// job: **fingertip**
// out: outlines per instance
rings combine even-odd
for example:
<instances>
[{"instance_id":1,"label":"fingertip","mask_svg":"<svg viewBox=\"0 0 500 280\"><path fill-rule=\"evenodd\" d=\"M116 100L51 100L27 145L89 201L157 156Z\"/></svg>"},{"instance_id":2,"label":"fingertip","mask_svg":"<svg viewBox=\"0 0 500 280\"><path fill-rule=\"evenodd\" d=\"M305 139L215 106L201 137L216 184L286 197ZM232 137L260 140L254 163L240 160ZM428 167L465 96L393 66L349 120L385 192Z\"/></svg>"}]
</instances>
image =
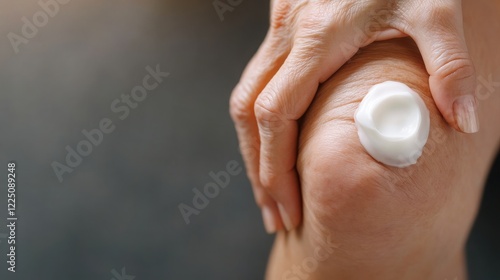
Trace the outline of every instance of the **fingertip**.
<instances>
[{"instance_id":1,"label":"fingertip","mask_svg":"<svg viewBox=\"0 0 500 280\"><path fill-rule=\"evenodd\" d=\"M268 234L272 234L276 232L277 231L277 227L276 220L275 216L271 210L268 206L263 206L261 210L262 212L262 216L265 229Z\"/></svg>"},{"instance_id":2,"label":"fingertip","mask_svg":"<svg viewBox=\"0 0 500 280\"><path fill-rule=\"evenodd\" d=\"M293 229L293 226L292 221L289 214L287 212L284 207L281 203L276 204L278 205L279 212L281 216L283 223L287 231L289 231Z\"/></svg>"},{"instance_id":3,"label":"fingertip","mask_svg":"<svg viewBox=\"0 0 500 280\"><path fill-rule=\"evenodd\" d=\"M273 207L275 207L276 213L279 217L274 219L277 220L279 225L277 230L285 229L286 231L290 231L298 227L301 221L302 211L300 188L296 174L294 170L273 178L268 185L263 184L263 187L267 193L273 200ZM265 210L269 212L271 211Z\"/></svg>"},{"instance_id":4,"label":"fingertip","mask_svg":"<svg viewBox=\"0 0 500 280\"><path fill-rule=\"evenodd\" d=\"M460 6L446 6L440 11L447 11L439 21L423 24L409 30L409 35L415 40L422 55L427 70L430 76L429 83L432 96L437 107L447 123L457 131L467 133L476 133L479 129L478 105L475 97L476 83L476 76L474 64L468 50L464 34Z\"/></svg>"},{"instance_id":5,"label":"fingertip","mask_svg":"<svg viewBox=\"0 0 500 280\"><path fill-rule=\"evenodd\" d=\"M430 71L430 76L429 83L432 96L439 110L448 124L456 130L460 132L469 133L476 133L479 129L479 122L477 101L475 97L476 81L476 75L474 66L466 47L462 45L462 48L456 47L451 47L441 55L441 59L427 59L426 66L429 69L434 69L434 71Z\"/></svg>"},{"instance_id":6,"label":"fingertip","mask_svg":"<svg viewBox=\"0 0 500 280\"><path fill-rule=\"evenodd\" d=\"M475 133L479 131L479 118L477 110L477 101L474 95L465 95L467 96L462 96L456 99L453 105L453 109L456 125L459 131L465 133Z\"/></svg>"},{"instance_id":7,"label":"fingertip","mask_svg":"<svg viewBox=\"0 0 500 280\"><path fill-rule=\"evenodd\" d=\"M298 182L296 184L292 184L292 187L280 189L287 192L287 195L282 195L280 201L277 201L277 205L281 218L284 227L287 231L291 231L295 229L300 225L302 218L302 210L300 188Z\"/></svg>"},{"instance_id":8,"label":"fingertip","mask_svg":"<svg viewBox=\"0 0 500 280\"><path fill-rule=\"evenodd\" d=\"M480 124L479 123L478 104L474 89L475 89L475 75L473 71L462 77L457 75L441 78L431 77L430 82L430 89L435 103L447 123L457 131L464 133L475 133L479 131Z\"/></svg>"}]
</instances>

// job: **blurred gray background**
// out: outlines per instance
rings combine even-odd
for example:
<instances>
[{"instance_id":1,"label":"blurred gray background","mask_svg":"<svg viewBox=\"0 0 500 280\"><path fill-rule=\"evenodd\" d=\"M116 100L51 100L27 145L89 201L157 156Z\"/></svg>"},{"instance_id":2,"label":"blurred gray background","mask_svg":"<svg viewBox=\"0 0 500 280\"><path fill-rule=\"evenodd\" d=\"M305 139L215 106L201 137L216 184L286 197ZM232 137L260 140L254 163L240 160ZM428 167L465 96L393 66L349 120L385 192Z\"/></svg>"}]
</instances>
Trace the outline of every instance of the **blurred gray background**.
<instances>
[{"instance_id":1,"label":"blurred gray background","mask_svg":"<svg viewBox=\"0 0 500 280\"><path fill-rule=\"evenodd\" d=\"M135 276L135 280L178 279L262 279L272 240L264 231L259 211L255 205L249 184L244 173L231 177L229 185L186 225L178 209L179 202L192 205L193 188L200 189L213 180L208 173L224 170L228 162L234 160L242 164L232 123L228 114L228 98L244 67L259 45L267 29L268 1L244 1L219 18L211 0L192 0L174 1L146 0L68 1L25 43L20 44L16 53L8 37L10 31L21 36L24 16L33 23L33 16L42 9L37 0L10 1L0 0L0 128L1 162L0 236L0 279L77 280L120 280L111 271ZM500 279L499 178L491 178L484 204L469 245L471 279ZM59 182L51 166L54 161L65 163L67 144L74 149L80 141L86 139L81 130L97 129L102 118L110 118L116 128L103 139L72 173L63 174L63 182ZM17 163L17 273L7 272L6 255L8 246L4 238L7 213L6 163L13 160ZM148 65L171 74L121 121L110 107L111 102L141 83Z\"/></svg>"}]
</instances>

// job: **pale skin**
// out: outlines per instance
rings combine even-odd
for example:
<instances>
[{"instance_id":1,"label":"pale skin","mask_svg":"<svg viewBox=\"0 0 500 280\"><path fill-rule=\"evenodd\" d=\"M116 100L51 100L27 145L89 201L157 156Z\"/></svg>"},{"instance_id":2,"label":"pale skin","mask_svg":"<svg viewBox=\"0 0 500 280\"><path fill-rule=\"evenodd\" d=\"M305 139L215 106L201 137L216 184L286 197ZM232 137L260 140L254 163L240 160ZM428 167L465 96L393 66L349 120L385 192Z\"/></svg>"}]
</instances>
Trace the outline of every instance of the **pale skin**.
<instances>
[{"instance_id":1,"label":"pale skin","mask_svg":"<svg viewBox=\"0 0 500 280\"><path fill-rule=\"evenodd\" d=\"M230 106L231 115L235 123L241 150L257 203L261 207L265 228L270 234L282 229L291 230L300 225L302 211L299 180L296 167L297 157L298 122L310 105L320 84L324 82L361 48L377 41L409 36L416 42L424 62L431 94L439 111L449 125L458 131L469 133L477 132L479 128L476 101L474 94L476 82L474 67L469 54L463 32L461 0L272 0L271 5L271 17L269 31L260 48L245 70L231 97Z\"/></svg>"},{"instance_id":2,"label":"pale skin","mask_svg":"<svg viewBox=\"0 0 500 280\"><path fill-rule=\"evenodd\" d=\"M481 130L475 134L462 134L450 127L436 105L429 86L429 76L417 45L409 38L378 42L366 47L324 83L319 89L311 105L300 122L297 167L301 188L302 222L296 230L278 232L269 262L266 279L343 279L416 279L444 280L449 279L467 279L464 246L479 205L483 184L500 143L500 56L498 52L500 24L500 3L486 0L464 1L465 34L471 57L475 64L479 83L474 93L478 99ZM430 112L431 122L431 133L423 153L416 165L403 169L386 166L375 161L359 143L353 117L358 104L371 86L387 80L401 81L414 89L423 99Z\"/></svg>"}]
</instances>

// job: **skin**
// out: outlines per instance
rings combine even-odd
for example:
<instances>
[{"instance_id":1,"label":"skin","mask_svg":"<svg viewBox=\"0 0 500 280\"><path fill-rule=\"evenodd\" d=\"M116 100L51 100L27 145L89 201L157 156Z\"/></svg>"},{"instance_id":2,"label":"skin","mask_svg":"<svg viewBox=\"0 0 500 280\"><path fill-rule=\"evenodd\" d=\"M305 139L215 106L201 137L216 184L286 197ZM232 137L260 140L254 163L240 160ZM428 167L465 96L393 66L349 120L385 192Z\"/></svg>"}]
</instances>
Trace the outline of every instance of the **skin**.
<instances>
[{"instance_id":1,"label":"skin","mask_svg":"<svg viewBox=\"0 0 500 280\"><path fill-rule=\"evenodd\" d=\"M284 228L290 230L300 225L302 212L299 182L296 168L297 156L298 122L310 105L320 84L324 82L361 48L377 41L408 36L414 39L422 55L432 96L440 112L451 127L463 132L473 133L478 130L478 120L474 95L476 81L474 67L469 55L462 28L462 6L460 0L336 0L274 0L271 4L270 30L260 48L244 72L231 97L230 111L236 127L242 153L257 203L262 209L266 230L271 233Z\"/></svg>"},{"instance_id":2,"label":"skin","mask_svg":"<svg viewBox=\"0 0 500 280\"><path fill-rule=\"evenodd\" d=\"M295 231L279 231L270 257L266 279L385 279L466 279L465 243L478 208L484 182L500 143L500 108L500 55L497 50L500 40L499 3L484 0L464 2L465 33L472 57L476 64L479 80L492 80L489 90L482 81L475 91L478 101L482 129L478 134L460 134L449 126L437 107L430 90L424 62L416 44L407 38L375 43L363 49L348 63L322 85L306 114L301 120L297 167L300 179L303 210L303 222ZM431 126L430 137L416 165L401 169L382 165L370 157L359 142L353 116L358 105L371 86L387 80L402 81L420 94L430 112Z\"/></svg>"}]
</instances>

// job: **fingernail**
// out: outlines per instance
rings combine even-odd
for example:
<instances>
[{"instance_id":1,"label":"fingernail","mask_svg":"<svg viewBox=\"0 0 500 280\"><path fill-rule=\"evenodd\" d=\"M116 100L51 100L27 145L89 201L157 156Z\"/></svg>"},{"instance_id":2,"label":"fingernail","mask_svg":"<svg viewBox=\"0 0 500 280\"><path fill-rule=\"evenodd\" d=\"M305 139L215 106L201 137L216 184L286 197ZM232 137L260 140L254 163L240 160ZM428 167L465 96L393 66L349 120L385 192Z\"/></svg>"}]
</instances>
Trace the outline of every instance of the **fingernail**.
<instances>
[{"instance_id":1,"label":"fingernail","mask_svg":"<svg viewBox=\"0 0 500 280\"><path fill-rule=\"evenodd\" d=\"M285 210L285 209L281 203L277 203L280 214L284 225L287 231L290 231L292 228L292 223L290 217Z\"/></svg>"},{"instance_id":2,"label":"fingernail","mask_svg":"<svg viewBox=\"0 0 500 280\"><path fill-rule=\"evenodd\" d=\"M262 209L262 213L264 224L265 229L267 233L271 234L276 232L276 222L273 213L269 207L267 206L263 206Z\"/></svg>"},{"instance_id":3,"label":"fingernail","mask_svg":"<svg viewBox=\"0 0 500 280\"><path fill-rule=\"evenodd\" d=\"M458 98L454 103L454 108L453 108L457 124L460 130L466 133L473 133L478 132L479 128L479 120L476 107L476 101L474 95L468 95Z\"/></svg>"}]
</instances>

